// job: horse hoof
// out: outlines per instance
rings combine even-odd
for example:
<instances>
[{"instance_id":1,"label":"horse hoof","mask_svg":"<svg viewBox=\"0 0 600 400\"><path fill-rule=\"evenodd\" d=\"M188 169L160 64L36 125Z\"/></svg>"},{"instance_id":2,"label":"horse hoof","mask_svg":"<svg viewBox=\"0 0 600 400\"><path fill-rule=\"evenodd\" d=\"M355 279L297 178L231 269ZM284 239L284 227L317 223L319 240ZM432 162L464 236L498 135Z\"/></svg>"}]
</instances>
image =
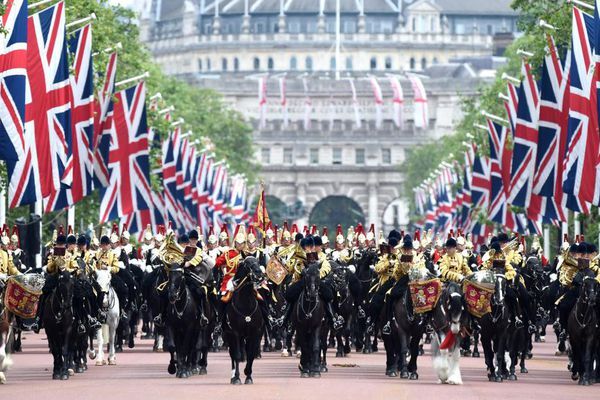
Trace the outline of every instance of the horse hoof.
<instances>
[{"instance_id":1,"label":"horse hoof","mask_svg":"<svg viewBox=\"0 0 600 400\"><path fill-rule=\"evenodd\" d=\"M566 353L565 352L558 350L556 351L555 352L555 356L562 356Z\"/></svg>"},{"instance_id":2,"label":"horse hoof","mask_svg":"<svg viewBox=\"0 0 600 400\"><path fill-rule=\"evenodd\" d=\"M199 375L207 375L207 368L205 367L200 367L199 370Z\"/></svg>"},{"instance_id":3,"label":"horse hoof","mask_svg":"<svg viewBox=\"0 0 600 400\"><path fill-rule=\"evenodd\" d=\"M327 366L323 365L321 365L320 368L320 372L326 373L327 371L328 373L328 369Z\"/></svg>"},{"instance_id":4,"label":"horse hoof","mask_svg":"<svg viewBox=\"0 0 600 400\"><path fill-rule=\"evenodd\" d=\"M69 376L68 371L67 373L63 373L60 377L61 378L59 379L64 381L69 379Z\"/></svg>"},{"instance_id":5,"label":"horse hoof","mask_svg":"<svg viewBox=\"0 0 600 400\"><path fill-rule=\"evenodd\" d=\"M498 376L494 377L494 382L498 383L502 383L503 381L502 377L501 376Z\"/></svg>"},{"instance_id":6,"label":"horse hoof","mask_svg":"<svg viewBox=\"0 0 600 400\"><path fill-rule=\"evenodd\" d=\"M109 360L108 363L108 365L117 365L116 360Z\"/></svg>"},{"instance_id":7,"label":"horse hoof","mask_svg":"<svg viewBox=\"0 0 600 400\"><path fill-rule=\"evenodd\" d=\"M61 379L61 375L57 373L54 373L52 377L53 380L59 380Z\"/></svg>"},{"instance_id":8,"label":"horse hoof","mask_svg":"<svg viewBox=\"0 0 600 400\"><path fill-rule=\"evenodd\" d=\"M301 372L301 378L309 378L310 376L308 372Z\"/></svg>"},{"instance_id":9,"label":"horse hoof","mask_svg":"<svg viewBox=\"0 0 600 400\"><path fill-rule=\"evenodd\" d=\"M133 340L130 340L128 344L128 348L132 349L133 348L135 347L135 344Z\"/></svg>"},{"instance_id":10,"label":"horse hoof","mask_svg":"<svg viewBox=\"0 0 600 400\"><path fill-rule=\"evenodd\" d=\"M530 352L526 352L528 353L526 355L527 359L531 359L533 356L534 355Z\"/></svg>"},{"instance_id":11,"label":"horse hoof","mask_svg":"<svg viewBox=\"0 0 600 400\"><path fill-rule=\"evenodd\" d=\"M252 385L253 383L253 379L251 377L247 377L245 380L244 384L247 385Z\"/></svg>"},{"instance_id":12,"label":"horse hoof","mask_svg":"<svg viewBox=\"0 0 600 400\"><path fill-rule=\"evenodd\" d=\"M342 358L343 356L342 352L337 351L335 357L338 358Z\"/></svg>"},{"instance_id":13,"label":"horse hoof","mask_svg":"<svg viewBox=\"0 0 600 400\"><path fill-rule=\"evenodd\" d=\"M195 367L193 369L192 367L191 374L194 375L199 375L199 368Z\"/></svg>"},{"instance_id":14,"label":"horse hoof","mask_svg":"<svg viewBox=\"0 0 600 400\"><path fill-rule=\"evenodd\" d=\"M423 356L424 355L424 351L423 349L419 349L418 354L419 356Z\"/></svg>"},{"instance_id":15,"label":"horse hoof","mask_svg":"<svg viewBox=\"0 0 600 400\"><path fill-rule=\"evenodd\" d=\"M97 354L95 351L88 351L88 356L90 360L94 360L96 358Z\"/></svg>"},{"instance_id":16,"label":"horse hoof","mask_svg":"<svg viewBox=\"0 0 600 400\"><path fill-rule=\"evenodd\" d=\"M234 378L236 377L232 378L231 377L230 383L233 385L241 385L241 383L242 383L240 378Z\"/></svg>"},{"instance_id":17,"label":"horse hoof","mask_svg":"<svg viewBox=\"0 0 600 400\"><path fill-rule=\"evenodd\" d=\"M167 370L170 375L174 375L176 372L176 367L175 363L172 363L172 362L168 365L168 369Z\"/></svg>"},{"instance_id":18,"label":"horse hoof","mask_svg":"<svg viewBox=\"0 0 600 400\"><path fill-rule=\"evenodd\" d=\"M319 378L321 377L321 373L318 371L311 371L309 375L312 378Z\"/></svg>"},{"instance_id":19,"label":"horse hoof","mask_svg":"<svg viewBox=\"0 0 600 400\"><path fill-rule=\"evenodd\" d=\"M74 369L70 368L67 371L67 372L69 376L73 376L75 373Z\"/></svg>"},{"instance_id":20,"label":"horse hoof","mask_svg":"<svg viewBox=\"0 0 600 400\"><path fill-rule=\"evenodd\" d=\"M540 342L543 343L547 342L546 341L545 336L541 336L540 338Z\"/></svg>"},{"instance_id":21,"label":"horse hoof","mask_svg":"<svg viewBox=\"0 0 600 400\"><path fill-rule=\"evenodd\" d=\"M397 377L398 375L396 371L394 370L387 370L386 372L386 376L391 377Z\"/></svg>"},{"instance_id":22,"label":"horse hoof","mask_svg":"<svg viewBox=\"0 0 600 400\"><path fill-rule=\"evenodd\" d=\"M528 369L524 367L523 366L520 370L520 371L522 374L526 374L528 373Z\"/></svg>"},{"instance_id":23,"label":"horse hoof","mask_svg":"<svg viewBox=\"0 0 600 400\"><path fill-rule=\"evenodd\" d=\"M81 366L80 366L75 369L75 373L80 374L84 372L86 370Z\"/></svg>"},{"instance_id":24,"label":"horse hoof","mask_svg":"<svg viewBox=\"0 0 600 400\"><path fill-rule=\"evenodd\" d=\"M578 373L574 372L575 373L572 373L571 378L574 382L575 381L579 379L579 377Z\"/></svg>"},{"instance_id":25,"label":"horse hoof","mask_svg":"<svg viewBox=\"0 0 600 400\"><path fill-rule=\"evenodd\" d=\"M367 348L364 348L362 352L364 353L362 354L370 354L372 353L371 349Z\"/></svg>"},{"instance_id":26,"label":"horse hoof","mask_svg":"<svg viewBox=\"0 0 600 400\"><path fill-rule=\"evenodd\" d=\"M0 372L0 384L5 384L6 382L6 377L4 373L2 372Z\"/></svg>"},{"instance_id":27,"label":"horse hoof","mask_svg":"<svg viewBox=\"0 0 600 400\"><path fill-rule=\"evenodd\" d=\"M480 358L480 353L478 352L473 352L472 355L473 358Z\"/></svg>"},{"instance_id":28,"label":"horse hoof","mask_svg":"<svg viewBox=\"0 0 600 400\"><path fill-rule=\"evenodd\" d=\"M103 361L101 360L99 360L95 362L96 367L97 366L101 366L105 365Z\"/></svg>"},{"instance_id":29,"label":"horse hoof","mask_svg":"<svg viewBox=\"0 0 600 400\"><path fill-rule=\"evenodd\" d=\"M419 376L417 372L412 372L409 377L409 380L418 380L419 378Z\"/></svg>"},{"instance_id":30,"label":"horse hoof","mask_svg":"<svg viewBox=\"0 0 600 400\"><path fill-rule=\"evenodd\" d=\"M508 378L509 381L515 381L517 380L517 376L513 373L509 375Z\"/></svg>"},{"instance_id":31,"label":"horse hoof","mask_svg":"<svg viewBox=\"0 0 600 400\"><path fill-rule=\"evenodd\" d=\"M408 379L409 377L409 373L406 371L401 371L400 376L401 379Z\"/></svg>"}]
</instances>

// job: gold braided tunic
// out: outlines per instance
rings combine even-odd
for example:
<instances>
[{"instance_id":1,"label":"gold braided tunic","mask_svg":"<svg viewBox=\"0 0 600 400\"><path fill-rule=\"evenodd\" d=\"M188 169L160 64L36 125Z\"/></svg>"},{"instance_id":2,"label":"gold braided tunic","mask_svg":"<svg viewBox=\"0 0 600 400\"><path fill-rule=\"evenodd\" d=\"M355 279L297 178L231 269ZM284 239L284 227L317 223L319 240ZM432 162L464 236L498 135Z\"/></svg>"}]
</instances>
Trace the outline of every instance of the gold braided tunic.
<instances>
[{"instance_id":1,"label":"gold braided tunic","mask_svg":"<svg viewBox=\"0 0 600 400\"><path fill-rule=\"evenodd\" d=\"M4 274L8 276L18 275L19 273L18 269L14 265L12 257L7 251L0 249L0 274Z\"/></svg>"},{"instance_id":2,"label":"gold braided tunic","mask_svg":"<svg viewBox=\"0 0 600 400\"><path fill-rule=\"evenodd\" d=\"M450 281L458 283L467 275L471 274L471 270L467 265L466 259L460 254L457 253L453 256L446 254L442 257L439 264L442 281Z\"/></svg>"},{"instance_id":3,"label":"gold braided tunic","mask_svg":"<svg viewBox=\"0 0 600 400\"><path fill-rule=\"evenodd\" d=\"M396 254L385 254L380 257L374 267L374 271L379 278L378 286L381 287L392 277L398 261Z\"/></svg>"},{"instance_id":4,"label":"gold braided tunic","mask_svg":"<svg viewBox=\"0 0 600 400\"><path fill-rule=\"evenodd\" d=\"M96 256L96 261L94 266L94 270L104 270L108 269L113 275L119 271L119 265L118 258L113 251L109 249L109 250L99 250Z\"/></svg>"},{"instance_id":5,"label":"gold braided tunic","mask_svg":"<svg viewBox=\"0 0 600 400\"><path fill-rule=\"evenodd\" d=\"M66 270L67 272L72 273L78 271L78 265L76 260L71 252L66 252L64 256L59 256L53 255L49 256L47 261L46 268L47 273L52 275L58 273L62 269Z\"/></svg>"}]
</instances>

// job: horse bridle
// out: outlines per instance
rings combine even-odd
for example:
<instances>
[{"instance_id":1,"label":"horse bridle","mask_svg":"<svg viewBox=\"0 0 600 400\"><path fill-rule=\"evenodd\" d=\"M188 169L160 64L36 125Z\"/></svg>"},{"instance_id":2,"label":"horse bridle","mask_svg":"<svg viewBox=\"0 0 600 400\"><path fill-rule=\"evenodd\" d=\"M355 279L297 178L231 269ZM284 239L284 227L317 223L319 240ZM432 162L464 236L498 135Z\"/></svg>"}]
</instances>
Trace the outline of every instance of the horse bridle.
<instances>
[{"instance_id":1,"label":"horse bridle","mask_svg":"<svg viewBox=\"0 0 600 400\"><path fill-rule=\"evenodd\" d=\"M187 307L188 299L187 292L186 295L182 297L184 298L184 302L183 307L179 311L176 304L181 300L182 296L182 292L186 290L182 291L182 287L185 289L185 287L182 283L184 279L182 275L182 282L180 282L177 288L177 290L175 300L171 305L173 308L179 320L180 319L181 319ZM180 271L184 272L182 268L176 268L171 270L171 272L175 271L179 272Z\"/></svg>"},{"instance_id":2,"label":"horse bridle","mask_svg":"<svg viewBox=\"0 0 600 400\"><path fill-rule=\"evenodd\" d=\"M591 319L590 312L594 309L593 305L587 302L583 303L586 305L585 313L584 311L582 318L582 321L580 321L578 316L579 314L579 305L582 302L578 300L575 305L575 319L578 324L583 328L584 328L588 325L589 321L585 322L588 318L589 315ZM583 281L590 279L595 279L590 277L586 277ZM584 301L585 299L585 293L584 295Z\"/></svg>"},{"instance_id":3,"label":"horse bridle","mask_svg":"<svg viewBox=\"0 0 600 400\"><path fill-rule=\"evenodd\" d=\"M66 304L67 300L64 297L59 289L60 285L60 276L59 278L59 282L50 299L50 309L57 323L62 321L64 313L67 309L72 308L72 304ZM58 296L60 300L59 303L59 307L56 313L54 309L55 300Z\"/></svg>"}]
</instances>

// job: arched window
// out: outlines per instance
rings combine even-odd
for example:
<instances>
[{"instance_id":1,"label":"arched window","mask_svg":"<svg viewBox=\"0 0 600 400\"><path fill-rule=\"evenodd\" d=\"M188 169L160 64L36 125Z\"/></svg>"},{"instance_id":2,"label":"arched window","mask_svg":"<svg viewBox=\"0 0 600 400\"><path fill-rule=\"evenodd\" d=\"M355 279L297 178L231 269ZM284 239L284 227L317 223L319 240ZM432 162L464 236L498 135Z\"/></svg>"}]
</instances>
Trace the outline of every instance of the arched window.
<instances>
[{"instance_id":1,"label":"arched window","mask_svg":"<svg viewBox=\"0 0 600 400\"><path fill-rule=\"evenodd\" d=\"M350 70L349 71L353 70L353 61L352 57L347 57L346 60L346 70Z\"/></svg>"},{"instance_id":2,"label":"arched window","mask_svg":"<svg viewBox=\"0 0 600 400\"><path fill-rule=\"evenodd\" d=\"M290 60L290 70L296 70L297 68L297 58L294 56L292 56Z\"/></svg>"},{"instance_id":3,"label":"arched window","mask_svg":"<svg viewBox=\"0 0 600 400\"><path fill-rule=\"evenodd\" d=\"M427 61L425 57L424 56L421 60L421 69L424 70L427 68Z\"/></svg>"},{"instance_id":4,"label":"arched window","mask_svg":"<svg viewBox=\"0 0 600 400\"><path fill-rule=\"evenodd\" d=\"M412 17L412 32L416 32L416 17Z\"/></svg>"},{"instance_id":5,"label":"arched window","mask_svg":"<svg viewBox=\"0 0 600 400\"><path fill-rule=\"evenodd\" d=\"M236 58L234 58L234 71L239 71L239 60L236 56Z\"/></svg>"},{"instance_id":6,"label":"arched window","mask_svg":"<svg viewBox=\"0 0 600 400\"><path fill-rule=\"evenodd\" d=\"M201 72L203 68L203 66L202 59L198 59L198 68Z\"/></svg>"},{"instance_id":7,"label":"arched window","mask_svg":"<svg viewBox=\"0 0 600 400\"><path fill-rule=\"evenodd\" d=\"M258 57L255 57L253 61L253 67L255 71L261 70L260 69L260 61Z\"/></svg>"},{"instance_id":8,"label":"arched window","mask_svg":"<svg viewBox=\"0 0 600 400\"><path fill-rule=\"evenodd\" d=\"M392 61L391 57L386 57L385 62L385 69L387 70L391 70L392 68Z\"/></svg>"},{"instance_id":9,"label":"arched window","mask_svg":"<svg viewBox=\"0 0 600 400\"><path fill-rule=\"evenodd\" d=\"M410 59L410 69L413 70L414 70L416 66L416 62L414 57Z\"/></svg>"},{"instance_id":10,"label":"arched window","mask_svg":"<svg viewBox=\"0 0 600 400\"><path fill-rule=\"evenodd\" d=\"M376 57L372 57L370 60L370 69L373 70L377 69L377 61Z\"/></svg>"},{"instance_id":11,"label":"arched window","mask_svg":"<svg viewBox=\"0 0 600 400\"><path fill-rule=\"evenodd\" d=\"M336 59L335 57L331 57L330 60L330 70L336 70Z\"/></svg>"},{"instance_id":12,"label":"arched window","mask_svg":"<svg viewBox=\"0 0 600 400\"><path fill-rule=\"evenodd\" d=\"M211 61L208 57L206 60L206 67L208 71L211 71Z\"/></svg>"},{"instance_id":13,"label":"arched window","mask_svg":"<svg viewBox=\"0 0 600 400\"><path fill-rule=\"evenodd\" d=\"M227 58L222 58L222 71L227 71L228 67L228 62Z\"/></svg>"},{"instance_id":14,"label":"arched window","mask_svg":"<svg viewBox=\"0 0 600 400\"><path fill-rule=\"evenodd\" d=\"M308 56L305 61L305 69L308 71L312 71L313 69L313 61L312 57Z\"/></svg>"},{"instance_id":15,"label":"arched window","mask_svg":"<svg viewBox=\"0 0 600 400\"><path fill-rule=\"evenodd\" d=\"M268 60L268 68L271 72L274 68L274 61L272 57L269 57Z\"/></svg>"}]
</instances>

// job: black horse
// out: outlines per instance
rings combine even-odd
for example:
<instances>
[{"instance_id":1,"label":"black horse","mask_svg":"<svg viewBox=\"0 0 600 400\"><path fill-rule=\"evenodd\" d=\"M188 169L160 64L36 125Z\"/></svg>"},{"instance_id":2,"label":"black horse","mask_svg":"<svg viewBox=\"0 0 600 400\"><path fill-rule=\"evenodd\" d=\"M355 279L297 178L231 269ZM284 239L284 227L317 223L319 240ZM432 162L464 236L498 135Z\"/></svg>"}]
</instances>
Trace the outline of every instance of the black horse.
<instances>
[{"instance_id":1,"label":"black horse","mask_svg":"<svg viewBox=\"0 0 600 400\"><path fill-rule=\"evenodd\" d=\"M264 282L266 278L257 259L249 256L239 263L234 279L235 289L230 301L225 307L226 319L223 329L224 339L228 343L232 369L232 377L229 383L237 385L241 383L239 365L245 353L246 363L244 370L246 378L244 384L253 384L252 371L254 359L259 355L260 343L264 327L264 322L257 296L257 289Z\"/></svg>"},{"instance_id":2,"label":"black horse","mask_svg":"<svg viewBox=\"0 0 600 400\"><path fill-rule=\"evenodd\" d=\"M375 335L371 343L371 336L367 331L367 311L371 296L369 292L373 284L374 274L372 267L377 261L377 255L375 250L370 249L363 253L361 257L355 260L356 271L355 273L356 277L360 283L360 296L354 300L356 317L355 319L354 330L356 349L357 352L370 353L377 350L377 336Z\"/></svg>"},{"instance_id":3,"label":"black horse","mask_svg":"<svg viewBox=\"0 0 600 400\"><path fill-rule=\"evenodd\" d=\"M331 263L333 269L332 278L334 293L333 307L336 311L344 320L344 324L343 328L334 332L337 344L336 357L346 357L351 351L350 341L351 329L353 322L354 299L349 288L349 281L351 272L346 268L339 266L334 262Z\"/></svg>"},{"instance_id":4,"label":"black horse","mask_svg":"<svg viewBox=\"0 0 600 400\"><path fill-rule=\"evenodd\" d=\"M495 382L502 382L507 370L504 356L505 354L507 342L507 333L510 322L510 314L506 300L507 285L507 281L504 275L496 275L495 290L491 300L491 312L484 315L479 319L481 341L484 352L485 360L488 372L488 380ZM496 358L497 366L494 366L494 357Z\"/></svg>"},{"instance_id":5,"label":"black horse","mask_svg":"<svg viewBox=\"0 0 600 400\"><path fill-rule=\"evenodd\" d=\"M74 316L73 311L74 279L68 271L60 271L56 277L57 285L46 299L42 317L43 322L48 340L49 348L54 358L53 375L53 379L67 380L69 378L68 363L71 356L71 345Z\"/></svg>"},{"instance_id":6,"label":"black horse","mask_svg":"<svg viewBox=\"0 0 600 400\"><path fill-rule=\"evenodd\" d=\"M169 373L174 371L173 365L176 364L176 378L189 378L192 374L192 367L197 343L200 330L198 308L194 297L186 284L183 268L176 265L172 265L168 272L167 297L169 303L166 310L166 327L169 333L168 337L172 342L169 348L171 355L171 359L169 367ZM176 362L174 355L174 350L176 355Z\"/></svg>"},{"instance_id":7,"label":"black horse","mask_svg":"<svg viewBox=\"0 0 600 400\"><path fill-rule=\"evenodd\" d=\"M583 279L579 296L575 305L569 316L567 330L570 338L571 348L571 356L573 364L571 371L573 380L579 379L579 385L583 385L587 386L592 384L594 380L593 370L594 360L596 356L596 348L598 345L598 316L596 308L596 304L598 293L600 286L594 277L588 276Z\"/></svg>"},{"instance_id":8,"label":"black horse","mask_svg":"<svg viewBox=\"0 0 600 400\"><path fill-rule=\"evenodd\" d=\"M295 305L292 314L292 323L296 330L296 335L301 350L300 369L302 378L313 377L320 377L321 368L320 363L321 339L321 330L325 313L325 307L324 302L319 295L320 277L318 264L311 264L302 272L303 288L299 298Z\"/></svg>"}]
</instances>

